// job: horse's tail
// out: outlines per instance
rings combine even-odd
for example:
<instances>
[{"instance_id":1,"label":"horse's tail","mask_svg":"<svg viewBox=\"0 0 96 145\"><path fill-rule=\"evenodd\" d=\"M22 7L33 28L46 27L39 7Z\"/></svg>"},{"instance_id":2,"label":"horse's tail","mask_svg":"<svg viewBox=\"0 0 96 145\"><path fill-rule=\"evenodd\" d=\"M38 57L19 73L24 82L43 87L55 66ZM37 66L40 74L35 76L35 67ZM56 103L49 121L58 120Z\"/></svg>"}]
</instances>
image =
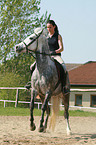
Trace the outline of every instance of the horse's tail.
<instances>
[{"instance_id":1,"label":"horse's tail","mask_svg":"<svg viewBox=\"0 0 96 145\"><path fill-rule=\"evenodd\" d=\"M60 97L58 96L54 97L52 97L51 100L52 104L51 111L52 112L51 115L49 128L52 128L52 131L54 131L56 123L56 121L59 115L60 105Z\"/></svg>"}]
</instances>

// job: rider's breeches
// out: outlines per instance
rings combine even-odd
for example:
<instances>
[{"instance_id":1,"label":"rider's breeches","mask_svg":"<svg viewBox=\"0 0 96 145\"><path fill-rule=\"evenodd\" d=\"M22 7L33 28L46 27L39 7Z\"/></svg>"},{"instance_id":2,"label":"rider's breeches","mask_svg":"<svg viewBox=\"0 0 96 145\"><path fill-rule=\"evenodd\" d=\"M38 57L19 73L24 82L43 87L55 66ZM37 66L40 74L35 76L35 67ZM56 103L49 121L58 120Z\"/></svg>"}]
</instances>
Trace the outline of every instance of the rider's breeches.
<instances>
[{"instance_id":1,"label":"rider's breeches","mask_svg":"<svg viewBox=\"0 0 96 145\"><path fill-rule=\"evenodd\" d=\"M66 73L66 70L67 72L66 66L62 58L60 58L62 57L57 55L55 56L51 56L61 64L63 68L65 73Z\"/></svg>"}]
</instances>

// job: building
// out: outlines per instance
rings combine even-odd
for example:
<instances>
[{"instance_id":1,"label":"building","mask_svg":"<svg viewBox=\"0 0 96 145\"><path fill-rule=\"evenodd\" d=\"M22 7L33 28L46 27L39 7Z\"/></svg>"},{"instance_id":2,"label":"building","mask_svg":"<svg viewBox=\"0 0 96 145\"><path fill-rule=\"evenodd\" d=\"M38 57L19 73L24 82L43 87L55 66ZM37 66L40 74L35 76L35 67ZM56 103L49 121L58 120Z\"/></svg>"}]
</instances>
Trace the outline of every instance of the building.
<instances>
[{"instance_id":1,"label":"building","mask_svg":"<svg viewBox=\"0 0 96 145\"><path fill-rule=\"evenodd\" d=\"M70 106L76 106L91 107L96 107L96 62L94 61L90 61L86 63L81 65L77 65L75 68L73 67L67 71L69 71L69 80L70 78L71 89L80 89L80 91L72 91L70 95ZM87 91L85 92L81 89L87 89Z\"/></svg>"}]
</instances>

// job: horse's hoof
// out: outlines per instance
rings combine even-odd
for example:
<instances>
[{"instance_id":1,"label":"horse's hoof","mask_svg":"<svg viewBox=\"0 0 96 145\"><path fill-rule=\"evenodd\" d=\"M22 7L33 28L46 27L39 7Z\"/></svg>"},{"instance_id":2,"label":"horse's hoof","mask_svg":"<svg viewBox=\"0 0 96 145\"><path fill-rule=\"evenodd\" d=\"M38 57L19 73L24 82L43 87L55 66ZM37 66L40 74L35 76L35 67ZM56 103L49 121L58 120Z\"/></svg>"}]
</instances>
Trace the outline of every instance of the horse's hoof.
<instances>
[{"instance_id":1,"label":"horse's hoof","mask_svg":"<svg viewBox=\"0 0 96 145\"><path fill-rule=\"evenodd\" d=\"M40 127L38 131L40 132L44 132L44 127Z\"/></svg>"},{"instance_id":2,"label":"horse's hoof","mask_svg":"<svg viewBox=\"0 0 96 145\"><path fill-rule=\"evenodd\" d=\"M33 131L37 128L36 127L34 123L32 126L30 124L30 130Z\"/></svg>"},{"instance_id":3,"label":"horse's hoof","mask_svg":"<svg viewBox=\"0 0 96 145\"><path fill-rule=\"evenodd\" d=\"M46 133L46 129L45 127L43 133Z\"/></svg>"},{"instance_id":4,"label":"horse's hoof","mask_svg":"<svg viewBox=\"0 0 96 145\"><path fill-rule=\"evenodd\" d=\"M67 134L68 136L71 135L71 130L67 130Z\"/></svg>"}]
</instances>

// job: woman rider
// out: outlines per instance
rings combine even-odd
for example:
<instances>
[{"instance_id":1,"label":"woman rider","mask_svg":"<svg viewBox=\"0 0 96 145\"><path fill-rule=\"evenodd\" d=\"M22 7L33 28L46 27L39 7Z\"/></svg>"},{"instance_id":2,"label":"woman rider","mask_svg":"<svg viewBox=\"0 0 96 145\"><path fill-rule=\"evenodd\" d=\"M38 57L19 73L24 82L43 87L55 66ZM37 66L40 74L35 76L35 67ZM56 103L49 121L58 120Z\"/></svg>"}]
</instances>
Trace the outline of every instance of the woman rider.
<instances>
[{"instance_id":1,"label":"woman rider","mask_svg":"<svg viewBox=\"0 0 96 145\"><path fill-rule=\"evenodd\" d=\"M62 66L64 71L63 70L64 74L63 76L62 80L63 78L62 90L64 94L68 93L70 89L70 86L68 73L66 69L66 67L64 63L64 62L61 57L61 53L63 50L64 49L61 35L59 33L58 28L54 21L53 20L49 20L47 23L47 29L49 33L48 36L48 43L50 51L54 54L56 55L51 56L58 61Z\"/></svg>"}]
</instances>

